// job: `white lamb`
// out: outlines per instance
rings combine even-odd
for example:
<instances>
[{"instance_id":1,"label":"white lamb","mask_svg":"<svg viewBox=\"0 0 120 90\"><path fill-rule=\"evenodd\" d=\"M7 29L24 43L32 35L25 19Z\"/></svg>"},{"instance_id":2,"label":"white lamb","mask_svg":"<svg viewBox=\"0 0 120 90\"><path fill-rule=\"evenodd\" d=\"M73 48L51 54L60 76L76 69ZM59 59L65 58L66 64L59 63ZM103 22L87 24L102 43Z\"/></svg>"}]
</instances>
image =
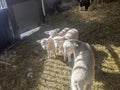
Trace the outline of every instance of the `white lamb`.
<instances>
[{"instance_id":1,"label":"white lamb","mask_svg":"<svg viewBox=\"0 0 120 90\"><path fill-rule=\"evenodd\" d=\"M66 28L68 27L65 28L58 33L58 36L63 36L68 32L70 28Z\"/></svg>"},{"instance_id":2,"label":"white lamb","mask_svg":"<svg viewBox=\"0 0 120 90\"><path fill-rule=\"evenodd\" d=\"M59 50L58 51L63 53L63 44L66 39L78 39L79 35L78 30L73 28L71 29L66 28L66 30L68 30L64 36L58 36L54 37L55 48ZM64 30L65 30L65 29L64 28Z\"/></svg>"},{"instance_id":3,"label":"white lamb","mask_svg":"<svg viewBox=\"0 0 120 90\"><path fill-rule=\"evenodd\" d=\"M59 28L57 28L53 30L50 30L50 31L45 31L44 33L50 36L49 37L52 37L52 38L56 36L64 36L69 29L69 28L64 28L63 30L60 31L60 29ZM59 31L60 31L60 32ZM59 33L58 32L59 32Z\"/></svg>"},{"instance_id":4,"label":"white lamb","mask_svg":"<svg viewBox=\"0 0 120 90\"><path fill-rule=\"evenodd\" d=\"M62 53L63 53L63 44L66 39L78 39L79 35L78 30L74 28L70 29L68 28L64 28L61 32L57 33L59 30L60 29L57 29L49 31L45 31L45 33L49 35L50 38L51 36L54 40L54 44L55 44L56 51L58 51Z\"/></svg>"},{"instance_id":5,"label":"white lamb","mask_svg":"<svg viewBox=\"0 0 120 90\"><path fill-rule=\"evenodd\" d=\"M48 35L50 35L48 36L52 38L56 36L57 36L60 29L58 28L56 28L56 29L48 31L43 32Z\"/></svg>"},{"instance_id":6,"label":"white lamb","mask_svg":"<svg viewBox=\"0 0 120 90\"><path fill-rule=\"evenodd\" d=\"M56 54L55 49L54 40L51 38L45 38L41 40L37 40L37 42L41 44L42 48L45 50L47 50L48 58L52 57L52 55L55 59Z\"/></svg>"},{"instance_id":7,"label":"white lamb","mask_svg":"<svg viewBox=\"0 0 120 90\"><path fill-rule=\"evenodd\" d=\"M89 44L87 43L81 42L83 41L74 40L70 39L72 40L68 40L65 42L70 42L71 46L70 44L68 48L67 46L67 50L69 47L69 51L70 49L72 54L73 52L75 55L74 61L74 65L72 70L71 83L71 89L74 90L91 90L91 87L93 83L95 71L95 61L93 52Z\"/></svg>"},{"instance_id":8,"label":"white lamb","mask_svg":"<svg viewBox=\"0 0 120 90\"><path fill-rule=\"evenodd\" d=\"M57 34L58 30L58 29L53 30L49 31L45 31L46 35L48 32L49 37L52 37L54 39L54 43L55 45L56 51L58 51L62 53L63 53L63 42L65 41L61 40L62 36L64 36L69 29L70 28L64 28L63 30L58 33Z\"/></svg>"},{"instance_id":9,"label":"white lamb","mask_svg":"<svg viewBox=\"0 0 120 90\"><path fill-rule=\"evenodd\" d=\"M70 63L72 61L71 56L73 54L75 59L76 55L75 57L75 50L74 46L72 42L69 41L73 39L67 39L69 40L65 40L64 44L63 42L64 55L63 53L64 59L64 61L66 61L68 56L68 62Z\"/></svg>"},{"instance_id":10,"label":"white lamb","mask_svg":"<svg viewBox=\"0 0 120 90\"><path fill-rule=\"evenodd\" d=\"M37 40L36 42L41 44L41 46L45 51L46 49L46 43L48 39L49 38L44 38L40 40Z\"/></svg>"},{"instance_id":11,"label":"white lamb","mask_svg":"<svg viewBox=\"0 0 120 90\"><path fill-rule=\"evenodd\" d=\"M63 55L63 46L64 40L60 39L63 37L59 36L56 36L52 39L54 39L55 49L56 47L56 53L59 52L57 53L62 53Z\"/></svg>"},{"instance_id":12,"label":"white lamb","mask_svg":"<svg viewBox=\"0 0 120 90\"><path fill-rule=\"evenodd\" d=\"M77 29L73 28L72 29L68 29L70 30L62 37L65 39L77 39L77 41L79 37L79 33Z\"/></svg>"}]
</instances>

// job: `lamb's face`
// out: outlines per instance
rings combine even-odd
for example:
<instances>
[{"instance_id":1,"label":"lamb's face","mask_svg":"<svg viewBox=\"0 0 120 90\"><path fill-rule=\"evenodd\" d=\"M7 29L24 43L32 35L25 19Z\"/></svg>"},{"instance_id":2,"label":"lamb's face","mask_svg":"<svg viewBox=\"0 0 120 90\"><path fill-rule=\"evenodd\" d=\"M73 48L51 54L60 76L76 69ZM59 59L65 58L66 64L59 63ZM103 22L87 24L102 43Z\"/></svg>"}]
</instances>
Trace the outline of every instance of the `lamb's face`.
<instances>
[{"instance_id":1,"label":"lamb's face","mask_svg":"<svg viewBox=\"0 0 120 90\"><path fill-rule=\"evenodd\" d=\"M41 44L41 46L45 51L46 49L46 45L47 39L43 38L45 39L37 40L36 42L40 44Z\"/></svg>"},{"instance_id":2,"label":"lamb's face","mask_svg":"<svg viewBox=\"0 0 120 90\"><path fill-rule=\"evenodd\" d=\"M63 45L64 49L64 51L65 49L68 54L70 53L70 54L74 52L74 48L72 43L71 45L71 42L67 41L65 41Z\"/></svg>"},{"instance_id":3,"label":"lamb's face","mask_svg":"<svg viewBox=\"0 0 120 90\"><path fill-rule=\"evenodd\" d=\"M61 44L62 46L64 41L60 38L63 38L61 36L58 36L54 37L54 44L56 49L58 49Z\"/></svg>"},{"instance_id":4,"label":"lamb's face","mask_svg":"<svg viewBox=\"0 0 120 90\"><path fill-rule=\"evenodd\" d=\"M74 42L70 41L71 40L66 40L63 45L64 49L66 49L66 52L69 54L71 54L75 52L75 48L80 46Z\"/></svg>"},{"instance_id":5,"label":"lamb's face","mask_svg":"<svg viewBox=\"0 0 120 90\"><path fill-rule=\"evenodd\" d=\"M40 44L41 42L41 46L45 51L46 49L47 39L45 39L41 40Z\"/></svg>"},{"instance_id":6,"label":"lamb's face","mask_svg":"<svg viewBox=\"0 0 120 90\"><path fill-rule=\"evenodd\" d=\"M68 46L70 47L66 47L66 49L68 53L69 54L70 54L74 53L75 49L74 51L74 46L72 45Z\"/></svg>"}]
</instances>

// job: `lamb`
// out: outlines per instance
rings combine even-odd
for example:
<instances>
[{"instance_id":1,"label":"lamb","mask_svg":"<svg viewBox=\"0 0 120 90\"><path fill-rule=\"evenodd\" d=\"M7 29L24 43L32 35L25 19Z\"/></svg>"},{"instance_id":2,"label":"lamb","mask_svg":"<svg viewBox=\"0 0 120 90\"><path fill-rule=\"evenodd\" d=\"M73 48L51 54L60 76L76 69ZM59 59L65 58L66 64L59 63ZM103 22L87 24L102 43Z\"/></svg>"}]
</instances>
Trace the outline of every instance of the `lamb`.
<instances>
[{"instance_id":1,"label":"lamb","mask_svg":"<svg viewBox=\"0 0 120 90\"><path fill-rule=\"evenodd\" d=\"M57 36L63 36L68 32L70 28L66 28L68 27L65 28L57 34L59 35Z\"/></svg>"},{"instance_id":2,"label":"lamb","mask_svg":"<svg viewBox=\"0 0 120 90\"><path fill-rule=\"evenodd\" d=\"M46 50L46 43L48 39L49 38L44 38L40 40L37 40L36 42L41 44L41 47L44 49L42 50Z\"/></svg>"},{"instance_id":3,"label":"lamb","mask_svg":"<svg viewBox=\"0 0 120 90\"><path fill-rule=\"evenodd\" d=\"M64 44L63 42L64 55L63 53L64 59L64 61L66 61L68 56L68 62L70 63L72 61L71 56L73 53L75 59L75 51L74 46L72 42L69 41L73 39L67 39L69 40L65 40Z\"/></svg>"},{"instance_id":4,"label":"lamb","mask_svg":"<svg viewBox=\"0 0 120 90\"><path fill-rule=\"evenodd\" d=\"M71 89L74 90L91 90L91 86L92 86L95 74L95 61L93 52L89 44L81 41L70 39L64 42L69 42L70 45L68 45L67 49L71 51L71 53L74 53L75 55L74 61L74 65L72 70L71 81Z\"/></svg>"},{"instance_id":5,"label":"lamb","mask_svg":"<svg viewBox=\"0 0 120 90\"><path fill-rule=\"evenodd\" d=\"M66 39L78 39L79 36L78 31L79 30L77 30L73 28L71 30L70 28L64 36L58 36L54 37L55 48L59 50L58 51L63 53L63 44ZM67 28L66 27L66 29L67 29Z\"/></svg>"},{"instance_id":6,"label":"lamb","mask_svg":"<svg viewBox=\"0 0 120 90\"><path fill-rule=\"evenodd\" d=\"M41 40L37 40L37 42L41 44L42 48L45 50L47 50L48 58L48 59L53 56L55 59L56 55L55 48L54 41L50 36L49 38L45 38Z\"/></svg>"},{"instance_id":7,"label":"lamb","mask_svg":"<svg viewBox=\"0 0 120 90\"><path fill-rule=\"evenodd\" d=\"M48 35L50 35L48 36L52 38L56 36L57 36L60 29L58 28L56 28L56 29L48 31L43 32Z\"/></svg>"},{"instance_id":8,"label":"lamb","mask_svg":"<svg viewBox=\"0 0 120 90\"><path fill-rule=\"evenodd\" d=\"M56 49L56 54L58 52L63 54L63 46L64 40L60 39L63 37L59 36L57 36L53 38L54 40L55 47Z\"/></svg>"},{"instance_id":9,"label":"lamb","mask_svg":"<svg viewBox=\"0 0 120 90\"><path fill-rule=\"evenodd\" d=\"M73 28L69 29L69 31L62 37L65 39L77 39L77 41L79 37L79 33L77 29Z\"/></svg>"},{"instance_id":10,"label":"lamb","mask_svg":"<svg viewBox=\"0 0 120 90\"><path fill-rule=\"evenodd\" d=\"M58 51L62 53L63 53L63 44L66 39L78 39L79 35L78 30L73 28L72 29L66 28L64 28L61 32L57 33L58 31L58 29L57 29L50 31L46 31L44 32L50 36L48 37L52 37L54 40L54 44L55 44L56 51ZM56 32L56 30L57 30L57 31ZM54 36L55 37L53 37L53 36Z\"/></svg>"},{"instance_id":11,"label":"lamb","mask_svg":"<svg viewBox=\"0 0 120 90\"><path fill-rule=\"evenodd\" d=\"M69 28L64 28L61 32L59 28L57 28L53 30L47 31L44 32L45 34L49 35L49 37L52 37L52 38L56 36L64 36L69 29ZM60 32L59 31L60 31ZM58 32L59 32L59 33Z\"/></svg>"},{"instance_id":12,"label":"lamb","mask_svg":"<svg viewBox=\"0 0 120 90\"><path fill-rule=\"evenodd\" d=\"M56 51L58 51L62 52L64 50L60 50L64 48L62 48L63 41L61 40L60 42L59 39L61 39L62 35L63 37L69 29L70 28L65 28L61 31L58 33L59 29L57 27L56 29L48 31L45 31L44 33L49 35L50 38L51 36L54 40L54 44L55 44ZM59 44L59 45L58 46L58 44Z\"/></svg>"}]
</instances>

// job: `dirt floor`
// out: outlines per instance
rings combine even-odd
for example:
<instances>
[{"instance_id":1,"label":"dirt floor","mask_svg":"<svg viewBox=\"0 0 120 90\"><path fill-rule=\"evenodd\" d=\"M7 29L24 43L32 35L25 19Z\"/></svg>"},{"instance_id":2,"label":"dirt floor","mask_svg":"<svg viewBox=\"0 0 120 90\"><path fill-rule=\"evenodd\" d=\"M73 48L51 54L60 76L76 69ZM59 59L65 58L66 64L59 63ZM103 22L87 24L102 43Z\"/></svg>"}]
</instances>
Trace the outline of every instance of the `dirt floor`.
<instances>
[{"instance_id":1,"label":"dirt floor","mask_svg":"<svg viewBox=\"0 0 120 90\"><path fill-rule=\"evenodd\" d=\"M93 49L95 56L96 64L95 68L96 72L95 79L93 87L93 90L120 90L120 3L118 2L111 2L113 3L103 4L103 6L99 5L94 10L84 11L79 11L79 7L77 6L74 7L69 10L66 11L57 15L51 16L48 19L48 23L42 25L40 31L34 34L28 38L24 40L16 47L0 56L0 61L9 62L5 64L4 63L0 63L0 90L70 90L70 81L71 69L70 65L62 61L62 56L60 56L55 59L46 59L46 52L42 50L40 45L36 43L36 40L46 37L48 37L43 34L44 31L53 29L58 28L62 29L65 27L75 28L79 30L80 37L79 39L86 42L90 43L90 44L93 48Z\"/></svg>"}]
</instances>

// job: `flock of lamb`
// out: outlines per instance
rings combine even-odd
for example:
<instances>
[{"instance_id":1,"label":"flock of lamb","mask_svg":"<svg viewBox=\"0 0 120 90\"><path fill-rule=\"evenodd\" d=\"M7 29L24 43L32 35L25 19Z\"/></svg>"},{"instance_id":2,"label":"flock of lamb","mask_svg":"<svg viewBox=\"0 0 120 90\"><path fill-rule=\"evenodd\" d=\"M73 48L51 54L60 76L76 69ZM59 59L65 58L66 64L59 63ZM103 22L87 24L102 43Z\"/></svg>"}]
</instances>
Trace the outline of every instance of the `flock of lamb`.
<instances>
[{"instance_id":1,"label":"flock of lamb","mask_svg":"<svg viewBox=\"0 0 120 90\"><path fill-rule=\"evenodd\" d=\"M56 28L56 29L43 32L48 35L50 36L48 38L44 38L40 40L37 40L37 43L40 43L43 49L46 50L47 50L48 58L53 57L55 58L57 53L62 53L64 58L64 61L66 61L68 57L68 59L69 64L72 60L71 56L72 54L74 55L74 59L73 59L74 64L72 69L71 80L71 89L74 90L91 90L95 74L95 61L93 52L89 44L78 40L79 36L79 33L77 29L73 28L64 28L64 29L60 31L60 29Z\"/></svg>"}]
</instances>

